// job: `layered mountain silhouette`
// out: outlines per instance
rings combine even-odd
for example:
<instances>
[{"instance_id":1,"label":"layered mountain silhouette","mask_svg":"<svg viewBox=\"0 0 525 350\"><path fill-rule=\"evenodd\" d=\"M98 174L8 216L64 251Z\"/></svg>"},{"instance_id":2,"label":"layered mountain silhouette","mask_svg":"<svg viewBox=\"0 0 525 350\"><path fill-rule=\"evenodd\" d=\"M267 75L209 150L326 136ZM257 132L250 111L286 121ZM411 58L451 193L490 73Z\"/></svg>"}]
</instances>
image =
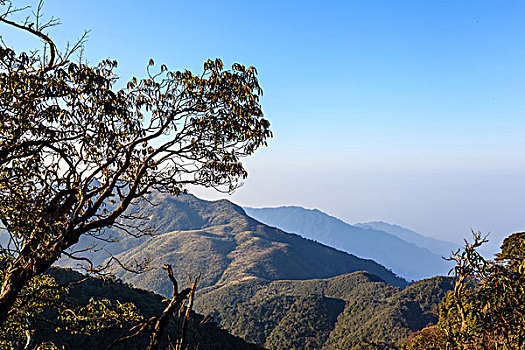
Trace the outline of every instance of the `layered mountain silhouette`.
<instances>
[{"instance_id":1,"label":"layered mountain silhouette","mask_svg":"<svg viewBox=\"0 0 525 350\"><path fill-rule=\"evenodd\" d=\"M432 245L433 239L426 240L416 233L409 234L403 230L404 237L411 237L412 242L418 239L419 245L401 238L401 230L397 229L395 235L375 228L383 227L393 231L397 227L392 227L375 223L363 224L359 226L346 223L341 220L315 209L307 209L294 206L272 208L244 208L248 215L268 225L279 228L287 232L291 232L364 258L372 259L389 268L402 277L414 280L440 275L447 275L451 267L450 263L442 260L442 253L435 254L449 245L441 244L432 251L425 246Z\"/></svg>"},{"instance_id":2,"label":"layered mountain silhouette","mask_svg":"<svg viewBox=\"0 0 525 350\"><path fill-rule=\"evenodd\" d=\"M424 248L437 255L448 257L452 251L456 251L461 246L455 243L440 240L430 237L425 236L401 226L379 221L373 221L375 222L359 223L353 225L359 227L366 229L380 230L394 235L410 243L412 243L422 248Z\"/></svg>"}]
</instances>

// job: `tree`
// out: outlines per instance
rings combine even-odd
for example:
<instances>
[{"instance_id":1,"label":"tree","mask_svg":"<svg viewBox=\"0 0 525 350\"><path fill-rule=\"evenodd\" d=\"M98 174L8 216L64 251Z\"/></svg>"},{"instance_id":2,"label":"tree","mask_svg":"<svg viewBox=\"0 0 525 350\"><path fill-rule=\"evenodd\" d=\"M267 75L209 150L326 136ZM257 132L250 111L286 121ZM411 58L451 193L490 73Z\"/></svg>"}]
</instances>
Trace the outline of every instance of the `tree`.
<instances>
[{"instance_id":1,"label":"tree","mask_svg":"<svg viewBox=\"0 0 525 350\"><path fill-rule=\"evenodd\" d=\"M516 350L525 349L525 232L513 233L503 241L500 252L496 254L494 261L485 261L476 250L486 240L478 233L474 233L474 243L467 243L464 249L455 253L450 259L456 262L455 274L456 282L454 291L449 292L440 305L440 316L438 324L412 336L405 345L405 349L495 349Z\"/></svg>"},{"instance_id":2,"label":"tree","mask_svg":"<svg viewBox=\"0 0 525 350\"><path fill-rule=\"evenodd\" d=\"M112 227L136 235L148 233L147 217L141 209L147 204L146 195L152 191L168 192L175 195L185 192L188 184L211 187L224 191L233 191L247 175L240 158L250 155L272 135L260 105L261 90L255 68L233 63L231 70L225 70L221 60L207 60L201 74L195 75L189 71L171 71L163 64L156 70L153 60L149 62L146 79L132 78L123 89L115 89L117 61L105 60L96 66L70 60L72 53L82 46L83 38L71 48L61 52L45 31L57 22L42 23L39 4L34 23L16 21L13 17L18 13L9 0L0 4L4 9L0 22L40 38L45 44L44 50L18 53L2 42L0 46L0 220L9 236L9 243L0 249L6 261L0 294L0 323L5 321L19 294L32 278L44 272L63 255L85 259L68 250L85 234L105 241L104 228Z\"/></svg>"}]
</instances>

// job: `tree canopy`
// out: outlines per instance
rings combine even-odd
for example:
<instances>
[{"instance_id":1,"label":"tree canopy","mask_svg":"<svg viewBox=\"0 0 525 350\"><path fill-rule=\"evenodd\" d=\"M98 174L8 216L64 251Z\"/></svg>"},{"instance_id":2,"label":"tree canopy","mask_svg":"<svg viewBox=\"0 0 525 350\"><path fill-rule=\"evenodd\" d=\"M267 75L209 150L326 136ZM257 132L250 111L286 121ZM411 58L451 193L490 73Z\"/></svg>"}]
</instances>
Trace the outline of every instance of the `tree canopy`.
<instances>
[{"instance_id":1,"label":"tree canopy","mask_svg":"<svg viewBox=\"0 0 525 350\"><path fill-rule=\"evenodd\" d=\"M149 233L143 209L144 197L153 190L177 195L185 191L187 185L199 185L232 192L247 175L240 158L250 155L272 135L260 105L261 90L255 68L235 63L227 70L219 59L205 61L201 74L184 71L171 71L165 64L158 67L150 59L145 79L132 78L122 89L115 88L117 61L105 60L94 66L81 61L72 62L72 53L82 45L82 41L63 51L59 51L47 32L54 22L43 22L37 10L35 23L14 21L13 16L17 13L10 2L1 2L0 25L11 26L41 39L45 45L42 51L18 52L3 41L0 45L0 221L10 240L1 249L5 264L0 295L0 322L4 321L25 285L35 276L45 271L64 254L74 258L76 253L69 249L85 234L104 240L103 230L111 226L134 235Z\"/></svg>"}]
</instances>

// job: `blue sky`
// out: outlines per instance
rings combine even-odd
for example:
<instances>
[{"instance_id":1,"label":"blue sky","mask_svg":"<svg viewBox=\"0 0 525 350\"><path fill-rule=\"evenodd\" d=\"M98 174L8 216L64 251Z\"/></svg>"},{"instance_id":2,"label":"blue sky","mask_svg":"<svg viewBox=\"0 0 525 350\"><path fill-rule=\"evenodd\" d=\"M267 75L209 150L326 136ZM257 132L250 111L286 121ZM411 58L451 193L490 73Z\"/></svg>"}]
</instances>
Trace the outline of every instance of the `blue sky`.
<instances>
[{"instance_id":1,"label":"blue sky","mask_svg":"<svg viewBox=\"0 0 525 350\"><path fill-rule=\"evenodd\" d=\"M525 229L524 183L525 173L525 1L370 1L166 1L69 1L47 0L45 12L60 18L63 24L50 32L57 42L73 41L86 29L91 30L85 53L92 64L103 58L117 59L122 79L143 76L149 57L174 69L190 69L198 73L205 59L219 57L228 65L234 62L257 66L264 91L263 108L275 134L268 148L259 151L246 162L250 175L244 186L229 199L239 204L253 206L299 205L322 210L351 223L372 220L385 220L440 238L458 241L472 229L491 232L495 246L509 232ZM0 32L11 42L21 46L35 44L23 34L10 31L3 25ZM198 189L197 194L206 198L219 198L218 194Z\"/></svg>"}]
</instances>

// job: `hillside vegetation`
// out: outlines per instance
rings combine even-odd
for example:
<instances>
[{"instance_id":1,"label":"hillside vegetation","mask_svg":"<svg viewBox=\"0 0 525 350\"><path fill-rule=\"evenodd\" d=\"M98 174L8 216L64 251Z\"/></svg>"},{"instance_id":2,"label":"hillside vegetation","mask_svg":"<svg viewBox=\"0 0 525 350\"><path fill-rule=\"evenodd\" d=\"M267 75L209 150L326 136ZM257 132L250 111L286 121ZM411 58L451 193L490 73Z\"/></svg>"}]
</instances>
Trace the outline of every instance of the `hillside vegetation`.
<instances>
[{"instance_id":1,"label":"hillside vegetation","mask_svg":"<svg viewBox=\"0 0 525 350\"><path fill-rule=\"evenodd\" d=\"M478 232L473 232L473 242L465 241L465 247L453 254L452 259L456 262L454 290L448 292L439 307L439 322L412 335L402 347L406 350L525 350L525 232L516 232L504 239L500 252L495 255L495 260L485 260L477 249L489 240Z\"/></svg>"},{"instance_id":2,"label":"hillside vegetation","mask_svg":"<svg viewBox=\"0 0 525 350\"><path fill-rule=\"evenodd\" d=\"M384 342L398 346L411 334L437 321L437 306L447 291L452 288L452 282L450 278L441 277L420 281L404 289L391 286L375 276L365 272L356 272L327 279L266 281L255 279L229 283L218 289L208 288L201 290L198 296L196 307L202 313L210 313L222 326L233 334L270 349L367 349L366 342Z\"/></svg>"},{"instance_id":3,"label":"hillside vegetation","mask_svg":"<svg viewBox=\"0 0 525 350\"><path fill-rule=\"evenodd\" d=\"M210 202L201 200L189 195L174 197L157 194L150 199L156 203L149 213L159 232L156 236L137 240L123 235L112 249L120 261L127 263L151 257L151 266L158 267L170 263L178 280L187 281L189 276L201 275L195 308L199 313L212 315L219 325L236 336L269 349L367 349L367 342L386 342L397 346L411 334L437 321L437 306L451 285L450 279L442 277L421 281L407 287L407 282L376 262L358 257L261 223L247 216L243 209L225 200ZM117 271L117 277L137 287L169 296L172 286L161 269L155 268L140 275L132 274L124 270Z\"/></svg>"},{"instance_id":4,"label":"hillside vegetation","mask_svg":"<svg viewBox=\"0 0 525 350\"><path fill-rule=\"evenodd\" d=\"M119 281L97 278L89 278L77 272L54 268L47 273L60 284L75 283L84 280L80 283L71 285L63 300L71 309L71 314L79 306L87 305L90 300L102 301L106 299L114 305L130 303L134 305L139 317L146 319L160 315L167 304L160 295L147 291L134 288ZM106 327L106 322L101 319L92 326L80 331L76 328L66 327L62 319L53 308L46 308L42 313L30 318L32 324L28 327L32 330L31 340L32 348L48 349L41 344L51 342L60 349L77 349L82 350L105 349L138 322L137 317L132 321L120 323L115 327ZM253 344L249 344L237 337L233 336L221 328L212 320L205 321L203 316L193 312L189 323L187 341L190 349L210 350L221 349L258 349ZM118 345L113 349L145 349L149 343L149 330L141 335ZM180 335L174 319L169 322L161 343L161 349L168 349L170 345ZM3 342L4 338L0 334L0 349L12 349Z\"/></svg>"}]
</instances>

